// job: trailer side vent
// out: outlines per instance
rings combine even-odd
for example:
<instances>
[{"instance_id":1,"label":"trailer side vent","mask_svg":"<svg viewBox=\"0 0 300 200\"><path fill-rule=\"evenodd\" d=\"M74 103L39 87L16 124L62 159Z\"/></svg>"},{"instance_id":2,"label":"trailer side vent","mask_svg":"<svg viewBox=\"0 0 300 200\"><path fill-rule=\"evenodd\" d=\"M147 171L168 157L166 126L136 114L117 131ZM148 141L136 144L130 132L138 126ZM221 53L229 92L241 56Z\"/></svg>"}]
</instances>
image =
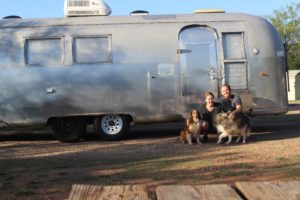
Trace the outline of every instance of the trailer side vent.
<instances>
[{"instance_id":1,"label":"trailer side vent","mask_svg":"<svg viewBox=\"0 0 300 200\"><path fill-rule=\"evenodd\" d=\"M15 15L11 15L3 17L3 19L23 19L19 16Z\"/></svg>"},{"instance_id":2,"label":"trailer side vent","mask_svg":"<svg viewBox=\"0 0 300 200\"><path fill-rule=\"evenodd\" d=\"M129 14L132 16L145 15L149 15L149 12L148 11L140 10L136 10L134 11L133 11Z\"/></svg>"},{"instance_id":3,"label":"trailer side vent","mask_svg":"<svg viewBox=\"0 0 300 200\"><path fill-rule=\"evenodd\" d=\"M74 16L107 16L111 14L111 8L102 0L65 0L64 5L64 12L65 16L69 17Z\"/></svg>"}]
</instances>

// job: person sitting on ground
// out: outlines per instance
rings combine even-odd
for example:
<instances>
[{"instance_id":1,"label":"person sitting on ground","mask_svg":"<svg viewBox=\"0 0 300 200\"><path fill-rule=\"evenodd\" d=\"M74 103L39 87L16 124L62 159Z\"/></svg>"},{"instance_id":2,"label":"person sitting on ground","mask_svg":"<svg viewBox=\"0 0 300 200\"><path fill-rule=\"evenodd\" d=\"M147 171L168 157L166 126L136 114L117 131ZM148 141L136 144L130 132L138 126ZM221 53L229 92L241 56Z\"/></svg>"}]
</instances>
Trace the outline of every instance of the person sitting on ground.
<instances>
[{"instance_id":1,"label":"person sitting on ground","mask_svg":"<svg viewBox=\"0 0 300 200\"><path fill-rule=\"evenodd\" d=\"M242 102L240 97L236 95L231 94L231 90L230 85L226 84L223 84L221 88L221 92L222 96L218 99L221 104L222 111L227 113L229 114L228 117L230 119L234 119L237 113L238 115L238 113L242 114Z\"/></svg>"},{"instance_id":2,"label":"person sitting on ground","mask_svg":"<svg viewBox=\"0 0 300 200\"><path fill-rule=\"evenodd\" d=\"M205 98L205 103L201 104L198 109L202 119L205 120L205 121L202 126L203 134L203 139L205 142L208 138L207 134L209 133L207 132L216 132L216 128L214 126L213 119L215 114L221 112L221 104L217 102L214 102L214 94L211 92L207 92L204 94Z\"/></svg>"}]
</instances>

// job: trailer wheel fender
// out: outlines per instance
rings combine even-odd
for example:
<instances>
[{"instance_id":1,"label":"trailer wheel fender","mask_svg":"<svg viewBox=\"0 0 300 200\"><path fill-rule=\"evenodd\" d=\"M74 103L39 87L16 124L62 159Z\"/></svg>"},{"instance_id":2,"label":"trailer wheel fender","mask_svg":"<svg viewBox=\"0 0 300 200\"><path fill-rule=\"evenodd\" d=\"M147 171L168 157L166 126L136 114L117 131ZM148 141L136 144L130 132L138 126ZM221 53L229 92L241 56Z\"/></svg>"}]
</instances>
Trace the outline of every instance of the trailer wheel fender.
<instances>
[{"instance_id":1,"label":"trailer wheel fender","mask_svg":"<svg viewBox=\"0 0 300 200\"><path fill-rule=\"evenodd\" d=\"M108 114L97 118L95 118L94 123L95 130L98 136L102 139L113 140L117 140L121 139L125 136L129 129L130 125L130 119L129 117L125 115Z\"/></svg>"},{"instance_id":2,"label":"trailer wheel fender","mask_svg":"<svg viewBox=\"0 0 300 200\"><path fill-rule=\"evenodd\" d=\"M51 120L51 127L53 131L53 134L55 138L62 142L74 142L78 141L81 136L86 130L86 123L84 119L79 117L64 117L62 118L56 118Z\"/></svg>"}]
</instances>

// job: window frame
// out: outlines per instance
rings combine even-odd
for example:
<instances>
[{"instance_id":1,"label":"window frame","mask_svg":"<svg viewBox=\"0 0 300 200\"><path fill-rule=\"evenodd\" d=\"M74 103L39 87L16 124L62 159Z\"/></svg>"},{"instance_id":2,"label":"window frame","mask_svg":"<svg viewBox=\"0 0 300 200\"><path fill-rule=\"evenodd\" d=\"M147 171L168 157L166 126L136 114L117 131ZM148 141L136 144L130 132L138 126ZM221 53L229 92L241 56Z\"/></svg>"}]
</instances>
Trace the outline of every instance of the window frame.
<instances>
[{"instance_id":1,"label":"window frame","mask_svg":"<svg viewBox=\"0 0 300 200\"><path fill-rule=\"evenodd\" d=\"M31 36L29 37L25 37L23 42L24 46L23 48L24 50L24 62L25 66L31 66L29 67L38 66L42 66L40 67L49 66L60 66L64 65L65 61L65 37L63 36L52 36L48 37L42 36ZM28 61L28 41L31 40L56 40L54 39L59 39L60 41L61 52L60 57L60 63L56 64L29 64Z\"/></svg>"},{"instance_id":2,"label":"window frame","mask_svg":"<svg viewBox=\"0 0 300 200\"><path fill-rule=\"evenodd\" d=\"M233 89L240 90L244 90L249 88L248 77L248 62L246 48L245 32L243 31L238 31L230 32L226 31L221 33L222 41L221 41L223 52L223 71L224 83L230 84L230 80L232 79L226 77L226 65L235 64L242 64L244 67L245 73L244 80L243 80L245 83L245 87L235 87L235 85L231 85L232 90ZM226 59L225 56L224 39L224 35L226 35L227 34L239 34L241 35L243 51L243 57L239 58L230 58Z\"/></svg>"},{"instance_id":3,"label":"window frame","mask_svg":"<svg viewBox=\"0 0 300 200\"><path fill-rule=\"evenodd\" d=\"M72 61L73 65L88 64L112 64L113 61L112 56L112 35L110 34L103 34L99 35L72 35L71 49L72 55ZM76 53L75 43L76 39L80 39L81 38L87 39L92 38L106 38L108 42L108 46L107 50L109 55L107 61L92 62L77 62L76 59L77 54Z\"/></svg>"},{"instance_id":4,"label":"window frame","mask_svg":"<svg viewBox=\"0 0 300 200\"><path fill-rule=\"evenodd\" d=\"M224 58L224 62L226 61L230 62L239 61L244 61L246 60L246 56L245 41L245 33L243 32L222 32L222 43ZM239 34L241 35L243 50L243 57L226 58L225 57L225 53L224 49L225 51L224 44L224 35L230 35L231 33L231 35L235 34Z\"/></svg>"}]
</instances>

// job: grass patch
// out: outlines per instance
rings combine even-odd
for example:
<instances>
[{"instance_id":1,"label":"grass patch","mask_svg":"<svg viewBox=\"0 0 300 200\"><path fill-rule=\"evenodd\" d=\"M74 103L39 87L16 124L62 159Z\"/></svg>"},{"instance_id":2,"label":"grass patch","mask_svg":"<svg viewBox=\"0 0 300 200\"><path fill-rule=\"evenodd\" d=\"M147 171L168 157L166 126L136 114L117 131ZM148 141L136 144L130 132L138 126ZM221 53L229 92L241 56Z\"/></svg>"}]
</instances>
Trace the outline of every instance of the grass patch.
<instances>
[{"instance_id":1,"label":"grass patch","mask_svg":"<svg viewBox=\"0 0 300 200\"><path fill-rule=\"evenodd\" d=\"M239 171L238 175L245 176L251 175L255 174L255 172L248 170L241 170L243 171Z\"/></svg>"},{"instance_id":2,"label":"grass patch","mask_svg":"<svg viewBox=\"0 0 300 200\"><path fill-rule=\"evenodd\" d=\"M16 191L15 194L15 195L20 197L23 196L30 196L36 194L36 188L30 187L25 187L27 188L22 188Z\"/></svg>"},{"instance_id":3,"label":"grass patch","mask_svg":"<svg viewBox=\"0 0 300 200\"><path fill-rule=\"evenodd\" d=\"M289 159L285 157L279 157L275 159L280 162L284 162L289 161Z\"/></svg>"},{"instance_id":4,"label":"grass patch","mask_svg":"<svg viewBox=\"0 0 300 200\"><path fill-rule=\"evenodd\" d=\"M196 160L190 160L188 161L175 163L171 166L167 167L167 169L172 171L177 170L183 170L187 169L190 170L194 170L206 168L213 166L215 162L213 161L215 160L202 160L198 159Z\"/></svg>"},{"instance_id":5,"label":"grass patch","mask_svg":"<svg viewBox=\"0 0 300 200\"><path fill-rule=\"evenodd\" d=\"M32 180L34 181L30 181L28 184L28 185L35 186L42 184L43 183L38 181Z\"/></svg>"},{"instance_id":6,"label":"grass patch","mask_svg":"<svg viewBox=\"0 0 300 200\"><path fill-rule=\"evenodd\" d=\"M59 172L58 175L61 176L66 176L70 174L71 173L65 172Z\"/></svg>"},{"instance_id":7,"label":"grass patch","mask_svg":"<svg viewBox=\"0 0 300 200\"><path fill-rule=\"evenodd\" d=\"M15 176L8 176L3 179L6 181L13 181L15 178Z\"/></svg>"},{"instance_id":8,"label":"grass patch","mask_svg":"<svg viewBox=\"0 0 300 200\"><path fill-rule=\"evenodd\" d=\"M13 188L13 183L11 182L5 182L3 183L2 184L1 189L6 190Z\"/></svg>"},{"instance_id":9,"label":"grass patch","mask_svg":"<svg viewBox=\"0 0 300 200\"><path fill-rule=\"evenodd\" d=\"M55 177L51 179L50 182L55 183L57 183L65 181L65 177Z\"/></svg>"},{"instance_id":10,"label":"grass patch","mask_svg":"<svg viewBox=\"0 0 300 200\"><path fill-rule=\"evenodd\" d=\"M236 163L238 164L234 164L230 167L235 168L254 168L257 166L255 164L247 163Z\"/></svg>"},{"instance_id":11,"label":"grass patch","mask_svg":"<svg viewBox=\"0 0 300 200\"><path fill-rule=\"evenodd\" d=\"M7 173L1 172L0 173L0 177L7 175L5 174Z\"/></svg>"},{"instance_id":12,"label":"grass patch","mask_svg":"<svg viewBox=\"0 0 300 200\"><path fill-rule=\"evenodd\" d=\"M87 168L91 166L95 166L99 164L102 160L101 161L97 160L95 160L92 158L82 158L75 160L73 158L63 159L37 159L32 159L27 160L21 159L14 160L8 159L4 159L0 160L0 171L5 169L6 173L6 174L10 174L18 172L20 174L21 174L50 171L57 170L71 169L82 168ZM42 177L46 175L40 174L41 178ZM22 168L21 168L17 166L22 166Z\"/></svg>"},{"instance_id":13,"label":"grass patch","mask_svg":"<svg viewBox=\"0 0 300 200\"><path fill-rule=\"evenodd\" d=\"M226 170L224 171L216 172L212 173L212 176L215 178L223 178L230 177L243 176L247 176L255 174L256 173L250 170L239 170L241 171L237 170L238 171L232 170Z\"/></svg>"},{"instance_id":14,"label":"grass patch","mask_svg":"<svg viewBox=\"0 0 300 200\"><path fill-rule=\"evenodd\" d=\"M70 163L57 163L57 165L56 163L54 167L53 165L53 169L67 169L75 167L74 166L74 164Z\"/></svg>"}]
</instances>

